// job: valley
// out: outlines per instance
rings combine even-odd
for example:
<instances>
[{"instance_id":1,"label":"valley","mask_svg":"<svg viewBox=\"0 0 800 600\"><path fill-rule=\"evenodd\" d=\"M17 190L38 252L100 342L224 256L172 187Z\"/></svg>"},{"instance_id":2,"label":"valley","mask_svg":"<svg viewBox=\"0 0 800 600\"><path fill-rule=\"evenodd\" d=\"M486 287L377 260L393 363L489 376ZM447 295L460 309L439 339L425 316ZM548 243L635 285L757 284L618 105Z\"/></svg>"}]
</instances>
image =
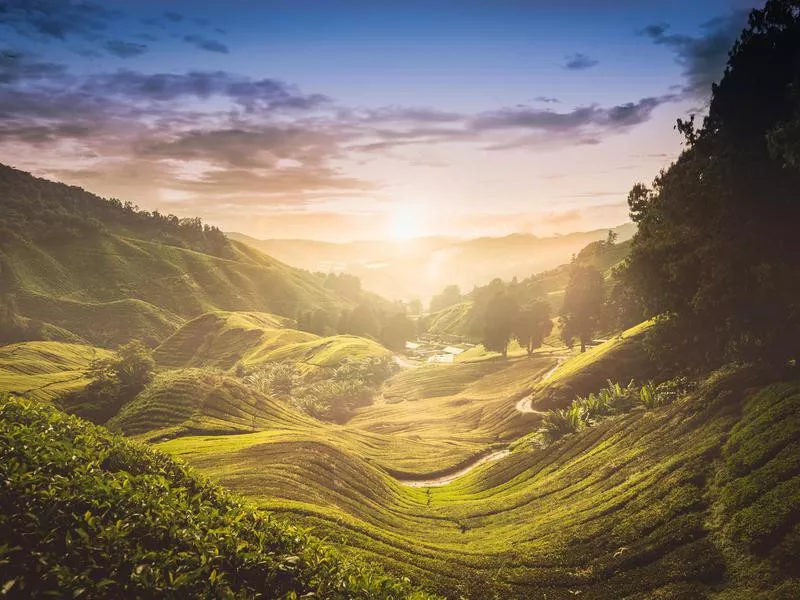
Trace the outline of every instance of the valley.
<instances>
[{"instance_id":1,"label":"valley","mask_svg":"<svg viewBox=\"0 0 800 600\"><path fill-rule=\"evenodd\" d=\"M258 13L245 2L207 17L205 4L145 16L149 9L44 0L0 6L0 27L19 49L0 51L0 146L17 166L0 164L0 599L429 600L793 600L800 597L800 307L797 237L800 173L800 2L781 0L715 17L704 3L675 8L675 29L645 5L630 22L619 7L476 6L438 12L403 6L387 20L383 6L321 6L299 15L292 3ZM636 38L596 56L577 51L596 31ZM302 90L282 74L313 83L315 74L349 101ZM668 141L647 128L666 116L679 140ZM643 44L672 53L672 70L651 59ZM106 198L56 179L127 195ZM561 89L557 98L530 86L547 81ZM413 90L404 79L423 73L426 85ZM396 46L389 21L410 37ZM71 53L74 64L56 62L55 50ZM149 64L158 45L173 47ZM439 103L418 92L438 89ZM266 64L282 77L258 75ZM695 31L682 28L702 14Z\"/></svg>"}]
</instances>

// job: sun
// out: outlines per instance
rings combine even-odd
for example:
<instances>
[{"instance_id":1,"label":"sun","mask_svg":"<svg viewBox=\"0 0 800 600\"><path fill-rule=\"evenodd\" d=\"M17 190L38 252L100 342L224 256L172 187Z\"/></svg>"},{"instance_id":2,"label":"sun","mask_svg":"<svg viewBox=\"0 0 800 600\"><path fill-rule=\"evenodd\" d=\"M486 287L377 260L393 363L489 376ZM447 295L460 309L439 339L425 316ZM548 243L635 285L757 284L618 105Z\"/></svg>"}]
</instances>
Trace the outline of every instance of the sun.
<instances>
[{"instance_id":1,"label":"sun","mask_svg":"<svg viewBox=\"0 0 800 600\"><path fill-rule=\"evenodd\" d=\"M389 231L391 239L395 241L404 241L416 238L423 237L425 233L425 216L423 211L420 206L409 203L398 203L392 211L390 215Z\"/></svg>"}]
</instances>

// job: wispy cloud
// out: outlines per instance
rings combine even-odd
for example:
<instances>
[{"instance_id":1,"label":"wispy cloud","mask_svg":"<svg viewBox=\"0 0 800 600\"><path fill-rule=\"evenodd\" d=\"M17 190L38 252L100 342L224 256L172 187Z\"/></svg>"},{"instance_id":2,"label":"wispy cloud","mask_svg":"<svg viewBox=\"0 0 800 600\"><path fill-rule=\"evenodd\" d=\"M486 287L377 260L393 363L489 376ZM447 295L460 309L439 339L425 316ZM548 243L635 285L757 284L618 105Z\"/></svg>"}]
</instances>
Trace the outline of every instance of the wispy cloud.
<instances>
[{"instance_id":1,"label":"wispy cloud","mask_svg":"<svg viewBox=\"0 0 800 600\"><path fill-rule=\"evenodd\" d=\"M600 62L582 53L576 53L566 57L565 60L564 68L568 70L584 70L589 69L599 64Z\"/></svg>"},{"instance_id":2,"label":"wispy cloud","mask_svg":"<svg viewBox=\"0 0 800 600\"><path fill-rule=\"evenodd\" d=\"M710 94L712 83L719 80L723 73L730 49L747 23L748 10L737 10L725 15L708 21L701 26L701 33L695 36L683 34L672 33L670 25L665 23L651 24L641 30L640 34L651 39L655 43L670 49L673 53L676 62L683 67L684 83L682 87L683 94L697 100L707 100Z\"/></svg>"},{"instance_id":3,"label":"wispy cloud","mask_svg":"<svg viewBox=\"0 0 800 600\"><path fill-rule=\"evenodd\" d=\"M193 34L184 36L184 41L202 50L218 53L228 54L229 50L228 46L216 40L210 39L200 35Z\"/></svg>"}]
</instances>

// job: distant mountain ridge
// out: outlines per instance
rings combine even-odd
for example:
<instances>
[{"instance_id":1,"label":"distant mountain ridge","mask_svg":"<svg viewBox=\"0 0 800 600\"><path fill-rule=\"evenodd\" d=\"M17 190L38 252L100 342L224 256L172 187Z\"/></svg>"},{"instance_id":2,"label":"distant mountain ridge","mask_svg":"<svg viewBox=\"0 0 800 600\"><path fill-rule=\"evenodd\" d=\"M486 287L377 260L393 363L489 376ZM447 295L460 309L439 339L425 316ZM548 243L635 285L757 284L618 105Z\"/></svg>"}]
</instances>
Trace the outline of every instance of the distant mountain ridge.
<instances>
[{"instance_id":1,"label":"distant mountain ridge","mask_svg":"<svg viewBox=\"0 0 800 600\"><path fill-rule=\"evenodd\" d=\"M229 238L252 246L291 265L313 271L343 271L358 276L366 289L393 299L410 299L416 297L426 301L446 285L457 284L466 292L476 285L483 285L495 278L510 279L514 277L522 279L569 262L570 258L591 242L607 238L608 228L549 237L539 237L529 234L517 233L502 237L484 237L465 240L445 237L430 237L400 242L360 241L341 243L296 239L273 239L261 240L238 233L225 233ZM621 242L631 238L635 232L634 223L627 223L611 229Z\"/></svg>"}]
</instances>

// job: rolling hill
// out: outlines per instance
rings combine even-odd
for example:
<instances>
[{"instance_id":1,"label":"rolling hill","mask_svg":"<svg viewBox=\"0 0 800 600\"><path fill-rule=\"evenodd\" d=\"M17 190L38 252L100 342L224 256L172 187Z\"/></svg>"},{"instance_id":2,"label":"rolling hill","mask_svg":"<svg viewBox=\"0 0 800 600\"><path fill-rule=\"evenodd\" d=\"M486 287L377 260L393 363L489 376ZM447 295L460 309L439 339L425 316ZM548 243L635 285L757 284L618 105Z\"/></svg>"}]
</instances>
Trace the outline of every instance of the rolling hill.
<instances>
[{"instance_id":1,"label":"rolling hill","mask_svg":"<svg viewBox=\"0 0 800 600\"><path fill-rule=\"evenodd\" d=\"M229 241L219 232L192 219L184 220L138 210L114 200L105 200L79 189L44 180L0 165L0 218L4 225L4 238L0 246L0 318L6 340L51 338L66 341L81 341L102 346L113 346L138 337L152 346L163 340L187 320L212 310L269 312L293 319L302 310L324 309L335 312L354 304L324 287L324 282L314 275L286 265L246 245Z\"/></svg>"},{"instance_id":2,"label":"rolling hill","mask_svg":"<svg viewBox=\"0 0 800 600\"><path fill-rule=\"evenodd\" d=\"M231 312L211 312L200 316L187 323L159 346L155 352L155 357L160 366L171 368L186 367L214 367L225 370L230 369L238 363L250 369L272 362L290 362L310 368L319 367L337 367L344 359L357 360L370 357L390 356L390 351L370 339L347 335L324 337L290 328L291 320L265 313Z\"/></svg>"},{"instance_id":3,"label":"rolling hill","mask_svg":"<svg viewBox=\"0 0 800 600\"><path fill-rule=\"evenodd\" d=\"M344 427L208 437L185 437L157 444L162 449L185 459L211 477L253 499L262 508L285 516L341 543L342 549L422 582L425 587L449 597L564 598L574 597L693 598L717 594L723 597L790 598L800 587L795 578L799 506L796 501L798 446L798 384L790 381L770 385L749 369L725 369L701 380L697 388L666 407L622 413L543 448L534 433L546 408L567 403L576 390L598 389L607 377L618 381L639 369L634 360L643 329L639 328L584 355L573 356L550 373L554 357L432 366L405 371L388 382L386 403L365 407ZM459 470L500 447L507 451L448 484L411 484ZM420 454L414 439L459 450L460 458ZM515 399L531 392L535 411L522 415L515 410ZM408 444L382 445L383 437L408 440Z\"/></svg>"}]
</instances>

